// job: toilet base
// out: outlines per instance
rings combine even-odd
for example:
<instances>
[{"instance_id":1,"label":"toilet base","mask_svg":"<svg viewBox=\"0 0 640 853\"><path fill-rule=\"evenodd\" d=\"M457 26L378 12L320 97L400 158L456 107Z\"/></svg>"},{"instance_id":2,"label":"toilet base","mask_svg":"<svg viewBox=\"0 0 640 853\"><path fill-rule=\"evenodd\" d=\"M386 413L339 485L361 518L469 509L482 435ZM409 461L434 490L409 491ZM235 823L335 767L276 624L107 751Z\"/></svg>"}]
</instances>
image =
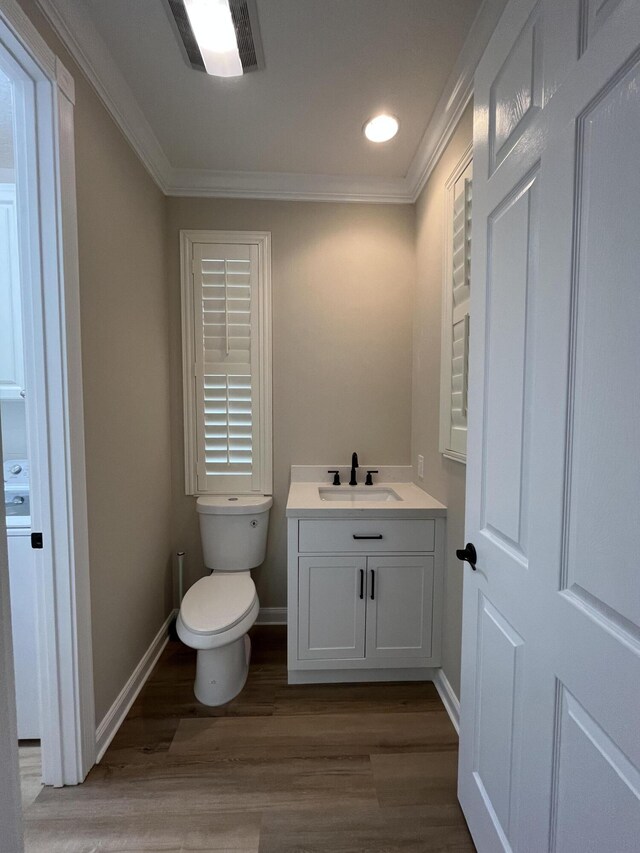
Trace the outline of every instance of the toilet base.
<instances>
[{"instance_id":1,"label":"toilet base","mask_svg":"<svg viewBox=\"0 0 640 853\"><path fill-rule=\"evenodd\" d=\"M227 703L240 693L247 679L251 648L250 637L246 634L227 645L211 649L201 649L197 651L196 676L194 687L194 692L198 701L209 706L217 706Z\"/></svg>"}]
</instances>

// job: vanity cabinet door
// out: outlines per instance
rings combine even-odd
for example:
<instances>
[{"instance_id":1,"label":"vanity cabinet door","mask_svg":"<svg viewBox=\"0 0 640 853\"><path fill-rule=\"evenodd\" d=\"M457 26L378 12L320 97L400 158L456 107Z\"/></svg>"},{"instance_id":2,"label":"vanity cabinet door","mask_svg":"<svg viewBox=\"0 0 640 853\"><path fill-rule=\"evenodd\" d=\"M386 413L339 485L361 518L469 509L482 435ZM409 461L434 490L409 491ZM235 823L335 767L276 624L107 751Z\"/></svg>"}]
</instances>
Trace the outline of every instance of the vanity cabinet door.
<instances>
[{"instance_id":1,"label":"vanity cabinet door","mask_svg":"<svg viewBox=\"0 0 640 853\"><path fill-rule=\"evenodd\" d=\"M432 636L434 576L434 556L399 557L386 556L382 557L369 557L367 561L367 574L366 659L413 658L431 657Z\"/></svg>"},{"instance_id":2,"label":"vanity cabinet door","mask_svg":"<svg viewBox=\"0 0 640 853\"><path fill-rule=\"evenodd\" d=\"M319 556L299 558L298 567L298 658L302 660L321 659L364 659L366 593L366 557Z\"/></svg>"}]
</instances>

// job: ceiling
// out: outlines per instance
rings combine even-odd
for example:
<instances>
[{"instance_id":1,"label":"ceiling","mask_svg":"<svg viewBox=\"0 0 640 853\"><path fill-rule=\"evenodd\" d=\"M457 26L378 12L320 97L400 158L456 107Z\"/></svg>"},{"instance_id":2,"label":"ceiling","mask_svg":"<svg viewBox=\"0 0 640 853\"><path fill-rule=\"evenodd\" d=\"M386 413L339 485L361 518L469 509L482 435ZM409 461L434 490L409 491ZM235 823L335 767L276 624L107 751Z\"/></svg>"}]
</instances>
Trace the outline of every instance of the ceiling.
<instances>
[{"instance_id":1,"label":"ceiling","mask_svg":"<svg viewBox=\"0 0 640 853\"><path fill-rule=\"evenodd\" d=\"M89 78L159 184L170 194L240 195L258 197L305 197L409 201L415 195L421 169L437 152L424 141L434 134L434 121L451 124L471 93L474 68L505 0L353 0L256 0L266 68L226 80L193 70L186 62L164 0L38 0L39 4ZM361 129L368 118L380 111L393 112L401 122L398 136L379 146L366 140ZM441 137L444 126L435 128Z\"/></svg>"},{"instance_id":2,"label":"ceiling","mask_svg":"<svg viewBox=\"0 0 640 853\"><path fill-rule=\"evenodd\" d=\"M162 0L84 0L95 24L143 110L172 166L199 169L396 177L405 175L479 6L479 0L258 0L258 15L265 56L265 69L236 78L215 78L187 67ZM394 141L378 147L364 139L361 127L371 115L388 110L400 119L400 132Z\"/></svg>"}]
</instances>

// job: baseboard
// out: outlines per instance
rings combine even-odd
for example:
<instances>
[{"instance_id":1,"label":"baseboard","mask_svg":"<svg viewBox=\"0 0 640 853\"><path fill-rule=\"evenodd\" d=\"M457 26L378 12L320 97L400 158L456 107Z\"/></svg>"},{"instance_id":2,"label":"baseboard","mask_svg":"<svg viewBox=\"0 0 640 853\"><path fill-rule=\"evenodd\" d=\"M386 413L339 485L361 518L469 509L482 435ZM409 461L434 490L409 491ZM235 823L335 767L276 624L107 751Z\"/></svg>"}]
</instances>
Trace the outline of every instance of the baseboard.
<instances>
[{"instance_id":1,"label":"baseboard","mask_svg":"<svg viewBox=\"0 0 640 853\"><path fill-rule=\"evenodd\" d=\"M149 676L168 642L169 638L169 628L177 613L177 609L172 611L162 626L111 707L96 729L96 763L99 763Z\"/></svg>"},{"instance_id":2,"label":"baseboard","mask_svg":"<svg viewBox=\"0 0 640 853\"><path fill-rule=\"evenodd\" d=\"M434 679L436 670L429 668L416 668L410 669L394 668L372 669L322 669L300 670L288 670L288 684L358 683L389 682L404 682L411 681L428 682Z\"/></svg>"},{"instance_id":3,"label":"baseboard","mask_svg":"<svg viewBox=\"0 0 640 853\"><path fill-rule=\"evenodd\" d=\"M460 704L459 700L454 691L443 670L439 668L435 674L433 680L437 690L454 727L459 735Z\"/></svg>"},{"instance_id":4,"label":"baseboard","mask_svg":"<svg viewBox=\"0 0 640 853\"><path fill-rule=\"evenodd\" d=\"M261 625L287 625L287 607L265 608L261 607L259 613L256 624Z\"/></svg>"}]
</instances>

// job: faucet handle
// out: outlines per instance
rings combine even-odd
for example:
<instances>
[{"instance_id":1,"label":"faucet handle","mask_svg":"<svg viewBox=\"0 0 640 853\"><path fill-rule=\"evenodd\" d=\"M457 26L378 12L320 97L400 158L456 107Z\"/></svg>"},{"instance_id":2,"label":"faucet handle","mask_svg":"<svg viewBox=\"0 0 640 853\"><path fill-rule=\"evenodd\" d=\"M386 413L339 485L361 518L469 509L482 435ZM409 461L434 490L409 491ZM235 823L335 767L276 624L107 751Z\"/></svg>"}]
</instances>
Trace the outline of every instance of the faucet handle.
<instances>
[{"instance_id":1,"label":"faucet handle","mask_svg":"<svg viewBox=\"0 0 640 853\"><path fill-rule=\"evenodd\" d=\"M340 476L339 470L329 470L328 473L334 475L333 484L335 486L339 486L341 485Z\"/></svg>"},{"instance_id":2,"label":"faucet handle","mask_svg":"<svg viewBox=\"0 0 640 853\"><path fill-rule=\"evenodd\" d=\"M380 472L379 471L375 469L371 469L373 470L367 470L366 478L365 483L366 486L371 486L373 485L372 474L376 474Z\"/></svg>"}]
</instances>

